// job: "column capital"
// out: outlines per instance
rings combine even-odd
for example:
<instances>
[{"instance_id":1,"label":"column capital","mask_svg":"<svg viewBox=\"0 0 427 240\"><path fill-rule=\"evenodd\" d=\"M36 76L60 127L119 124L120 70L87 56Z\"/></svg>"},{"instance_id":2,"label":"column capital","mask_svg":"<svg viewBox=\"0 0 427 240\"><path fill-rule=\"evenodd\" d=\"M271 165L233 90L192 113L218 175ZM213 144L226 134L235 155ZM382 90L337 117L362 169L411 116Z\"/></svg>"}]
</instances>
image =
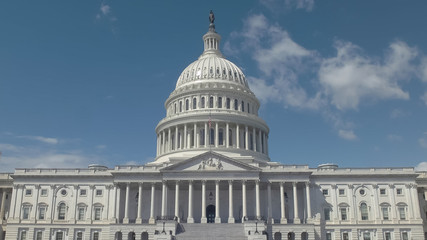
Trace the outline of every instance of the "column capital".
<instances>
[{"instance_id":1,"label":"column capital","mask_svg":"<svg viewBox=\"0 0 427 240\"><path fill-rule=\"evenodd\" d=\"M140 187L144 186L143 185L143 182L139 182L138 185Z\"/></svg>"},{"instance_id":2,"label":"column capital","mask_svg":"<svg viewBox=\"0 0 427 240\"><path fill-rule=\"evenodd\" d=\"M56 187L56 185L52 184L51 183L50 187L53 191Z\"/></svg>"},{"instance_id":3,"label":"column capital","mask_svg":"<svg viewBox=\"0 0 427 240\"><path fill-rule=\"evenodd\" d=\"M246 185L246 182L249 180L244 179L240 180L242 181L242 184Z\"/></svg>"},{"instance_id":4,"label":"column capital","mask_svg":"<svg viewBox=\"0 0 427 240\"><path fill-rule=\"evenodd\" d=\"M74 184L73 187L76 191L77 190L81 187L77 184Z\"/></svg>"},{"instance_id":5,"label":"column capital","mask_svg":"<svg viewBox=\"0 0 427 240\"><path fill-rule=\"evenodd\" d=\"M312 184L308 181L307 181L303 183L305 184L305 186L309 188L310 188Z\"/></svg>"},{"instance_id":6,"label":"column capital","mask_svg":"<svg viewBox=\"0 0 427 240\"><path fill-rule=\"evenodd\" d=\"M331 188L333 189L337 189L338 185L337 187L337 184L331 184Z\"/></svg>"},{"instance_id":7,"label":"column capital","mask_svg":"<svg viewBox=\"0 0 427 240\"><path fill-rule=\"evenodd\" d=\"M182 180L176 180L175 183L177 185L179 185L181 181Z\"/></svg>"},{"instance_id":8,"label":"column capital","mask_svg":"<svg viewBox=\"0 0 427 240\"><path fill-rule=\"evenodd\" d=\"M151 182L151 186L154 187L155 187L156 183L157 182Z\"/></svg>"},{"instance_id":9,"label":"column capital","mask_svg":"<svg viewBox=\"0 0 427 240\"><path fill-rule=\"evenodd\" d=\"M203 184L206 184L207 180L205 179L201 180L202 185Z\"/></svg>"},{"instance_id":10,"label":"column capital","mask_svg":"<svg viewBox=\"0 0 427 240\"><path fill-rule=\"evenodd\" d=\"M190 184L193 184L194 180L188 180L189 185Z\"/></svg>"},{"instance_id":11,"label":"column capital","mask_svg":"<svg viewBox=\"0 0 427 240\"><path fill-rule=\"evenodd\" d=\"M281 181L280 183L279 181L279 185L283 187L285 183L285 181Z\"/></svg>"},{"instance_id":12,"label":"column capital","mask_svg":"<svg viewBox=\"0 0 427 240\"><path fill-rule=\"evenodd\" d=\"M167 180L162 180L162 184L165 185L167 184Z\"/></svg>"},{"instance_id":13,"label":"column capital","mask_svg":"<svg viewBox=\"0 0 427 240\"><path fill-rule=\"evenodd\" d=\"M259 185L260 181L260 179L256 179L255 182L255 184Z\"/></svg>"},{"instance_id":14,"label":"column capital","mask_svg":"<svg viewBox=\"0 0 427 240\"><path fill-rule=\"evenodd\" d=\"M292 182L293 187L296 187L298 182Z\"/></svg>"},{"instance_id":15,"label":"column capital","mask_svg":"<svg viewBox=\"0 0 427 240\"><path fill-rule=\"evenodd\" d=\"M228 180L229 185L232 185L233 184L233 180Z\"/></svg>"},{"instance_id":16,"label":"column capital","mask_svg":"<svg viewBox=\"0 0 427 240\"><path fill-rule=\"evenodd\" d=\"M350 189L354 189L354 185L352 184L348 184L348 188Z\"/></svg>"},{"instance_id":17,"label":"column capital","mask_svg":"<svg viewBox=\"0 0 427 240\"><path fill-rule=\"evenodd\" d=\"M221 180L215 180L215 183L216 185L219 184Z\"/></svg>"}]
</instances>

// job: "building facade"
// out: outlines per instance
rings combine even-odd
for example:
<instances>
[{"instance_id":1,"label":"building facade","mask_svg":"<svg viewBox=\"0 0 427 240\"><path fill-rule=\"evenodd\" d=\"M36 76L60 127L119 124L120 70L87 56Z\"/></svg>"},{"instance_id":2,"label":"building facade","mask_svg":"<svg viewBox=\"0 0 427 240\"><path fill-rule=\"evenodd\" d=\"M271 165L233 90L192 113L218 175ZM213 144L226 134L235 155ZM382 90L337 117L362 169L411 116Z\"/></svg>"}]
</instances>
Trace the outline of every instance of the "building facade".
<instances>
[{"instance_id":1,"label":"building facade","mask_svg":"<svg viewBox=\"0 0 427 240\"><path fill-rule=\"evenodd\" d=\"M156 127L157 141L156 160L144 165L117 166L112 169L97 165L91 165L85 169L51 169L17 168L14 174L0 174L1 201L0 206L1 225L0 240L34 240L165 239L253 239L358 240L425 239L427 202L424 193L427 188L427 174L415 172L413 168L374 168L370 169L342 168L332 164L321 165L317 168L310 168L306 165L286 165L270 160L268 153L269 127L258 115L259 102L249 87L244 74L236 65L224 58L219 49L220 37L211 18L209 30L203 37L204 50L201 56L184 70L179 77L175 88L165 103L166 115Z\"/></svg>"}]
</instances>

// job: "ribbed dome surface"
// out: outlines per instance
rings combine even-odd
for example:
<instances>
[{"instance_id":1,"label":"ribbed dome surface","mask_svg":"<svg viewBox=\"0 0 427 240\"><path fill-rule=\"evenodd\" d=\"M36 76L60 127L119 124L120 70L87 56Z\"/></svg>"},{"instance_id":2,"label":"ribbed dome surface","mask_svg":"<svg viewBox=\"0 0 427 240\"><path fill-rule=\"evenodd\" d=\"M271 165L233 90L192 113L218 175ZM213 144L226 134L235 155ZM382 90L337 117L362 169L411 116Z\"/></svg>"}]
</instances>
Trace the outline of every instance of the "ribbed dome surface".
<instances>
[{"instance_id":1,"label":"ribbed dome surface","mask_svg":"<svg viewBox=\"0 0 427 240\"><path fill-rule=\"evenodd\" d=\"M211 54L208 56L203 56L191 64L186 68L184 70L179 77L176 85L176 89L185 85L200 81L207 80L211 80L231 82L241 85L249 89L247 82L243 73L235 64L222 57L221 57L216 54Z\"/></svg>"}]
</instances>

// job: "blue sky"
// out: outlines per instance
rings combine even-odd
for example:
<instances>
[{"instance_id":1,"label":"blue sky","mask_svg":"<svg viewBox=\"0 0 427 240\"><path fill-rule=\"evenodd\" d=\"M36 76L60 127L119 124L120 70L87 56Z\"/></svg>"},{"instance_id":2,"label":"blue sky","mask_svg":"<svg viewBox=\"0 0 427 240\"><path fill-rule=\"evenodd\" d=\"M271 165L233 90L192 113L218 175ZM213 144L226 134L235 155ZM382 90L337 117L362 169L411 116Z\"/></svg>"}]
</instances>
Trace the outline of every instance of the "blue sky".
<instances>
[{"instance_id":1,"label":"blue sky","mask_svg":"<svg viewBox=\"0 0 427 240\"><path fill-rule=\"evenodd\" d=\"M270 126L270 159L287 164L307 164L311 167L332 162L342 167L388 167L411 166L427 170L427 60L426 1L362 1L263 0L255 1L0 1L0 152L0 172L9 171L19 167L85 167L92 162L112 166L122 164L142 164L153 160L155 156L155 126L165 115L164 102L172 90L181 71L201 54L203 46L201 37L208 29L208 16L210 8L215 11L217 32L222 36L221 48L224 55L241 67L262 104L260 114Z\"/></svg>"}]
</instances>

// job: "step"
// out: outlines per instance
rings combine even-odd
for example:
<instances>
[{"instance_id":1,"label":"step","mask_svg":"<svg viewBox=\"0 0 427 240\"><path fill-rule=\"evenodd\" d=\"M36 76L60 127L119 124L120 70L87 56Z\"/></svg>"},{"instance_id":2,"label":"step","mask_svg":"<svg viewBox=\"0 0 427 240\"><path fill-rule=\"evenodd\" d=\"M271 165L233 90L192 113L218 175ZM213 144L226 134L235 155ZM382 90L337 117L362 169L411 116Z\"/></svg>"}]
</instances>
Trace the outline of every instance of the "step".
<instances>
[{"instance_id":1,"label":"step","mask_svg":"<svg viewBox=\"0 0 427 240\"><path fill-rule=\"evenodd\" d=\"M229 224L225 223L221 224L216 224L212 223L206 224L190 224L180 224L178 227L176 237L175 239L180 240L214 240L218 239L233 240L248 240L244 233L244 229L243 224Z\"/></svg>"}]
</instances>

